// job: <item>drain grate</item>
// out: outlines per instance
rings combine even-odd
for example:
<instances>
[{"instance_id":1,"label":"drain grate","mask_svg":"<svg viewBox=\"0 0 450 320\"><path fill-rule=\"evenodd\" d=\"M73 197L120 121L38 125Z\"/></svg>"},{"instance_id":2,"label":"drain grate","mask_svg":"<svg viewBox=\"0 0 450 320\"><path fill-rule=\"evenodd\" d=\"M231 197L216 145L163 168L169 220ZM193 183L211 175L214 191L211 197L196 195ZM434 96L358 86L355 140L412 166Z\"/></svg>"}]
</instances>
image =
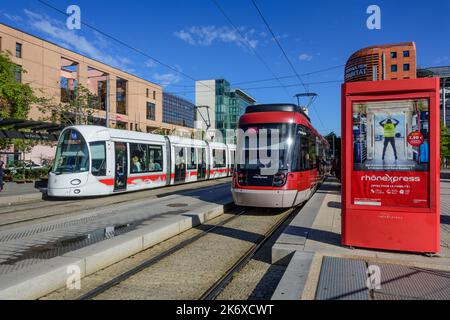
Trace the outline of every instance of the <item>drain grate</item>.
<instances>
[{"instance_id":1,"label":"drain grate","mask_svg":"<svg viewBox=\"0 0 450 320\"><path fill-rule=\"evenodd\" d=\"M355 260L330 257L323 257L322 266L320 273L319 282L317 286L316 296L316 300L369 300L369 290L367 289L366 262L361 260Z\"/></svg>"},{"instance_id":2,"label":"drain grate","mask_svg":"<svg viewBox=\"0 0 450 320\"><path fill-rule=\"evenodd\" d=\"M380 268L380 288L373 290L367 289L367 267L368 263L366 261L331 257L324 257L316 292L316 300L366 300L370 299L377 300L450 300L450 271L433 270L401 265L370 263Z\"/></svg>"},{"instance_id":3,"label":"drain grate","mask_svg":"<svg viewBox=\"0 0 450 320\"><path fill-rule=\"evenodd\" d=\"M442 300L450 300L450 272L446 271L433 270L399 265L382 264L378 264L381 274L381 290L374 290L374 298L379 300L392 299L419 299Z\"/></svg>"},{"instance_id":4,"label":"drain grate","mask_svg":"<svg viewBox=\"0 0 450 320\"><path fill-rule=\"evenodd\" d=\"M366 276L367 266L365 261L330 257L324 257L322 263L318 286L316 292L316 300L369 300L369 291L367 287L367 274Z\"/></svg>"}]
</instances>

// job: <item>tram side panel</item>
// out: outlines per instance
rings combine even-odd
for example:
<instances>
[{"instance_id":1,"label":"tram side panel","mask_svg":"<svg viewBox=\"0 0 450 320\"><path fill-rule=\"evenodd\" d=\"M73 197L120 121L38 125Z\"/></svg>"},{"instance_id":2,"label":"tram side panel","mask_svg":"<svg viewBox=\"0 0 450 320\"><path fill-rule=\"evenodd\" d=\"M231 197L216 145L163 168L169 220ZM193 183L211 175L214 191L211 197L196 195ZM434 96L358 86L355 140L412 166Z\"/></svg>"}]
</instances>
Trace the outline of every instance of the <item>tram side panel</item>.
<instances>
[{"instance_id":1,"label":"tram side panel","mask_svg":"<svg viewBox=\"0 0 450 320\"><path fill-rule=\"evenodd\" d=\"M132 142L128 143L128 152L130 161L128 167L127 186L126 191L132 191L161 187L166 185L167 173L168 169L166 165L167 161L167 150L165 144L158 142L149 141L144 143L140 143Z\"/></svg>"},{"instance_id":2,"label":"tram side panel","mask_svg":"<svg viewBox=\"0 0 450 320\"><path fill-rule=\"evenodd\" d=\"M211 162L210 170L210 179L215 179L225 177L228 175L228 168L229 162L228 164L227 150L225 144L210 144L209 149L210 147L210 164Z\"/></svg>"}]
</instances>

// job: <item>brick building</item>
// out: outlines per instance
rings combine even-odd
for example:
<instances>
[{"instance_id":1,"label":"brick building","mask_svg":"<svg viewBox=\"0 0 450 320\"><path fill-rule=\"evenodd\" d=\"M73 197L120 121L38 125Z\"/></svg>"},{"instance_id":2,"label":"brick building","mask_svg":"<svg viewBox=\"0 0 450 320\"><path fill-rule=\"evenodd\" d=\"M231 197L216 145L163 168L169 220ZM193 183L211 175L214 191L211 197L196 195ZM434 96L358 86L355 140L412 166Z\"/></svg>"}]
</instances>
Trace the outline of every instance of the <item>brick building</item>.
<instances>
[{"instance_id":1,"label":"brick building","mask_svg":"<svg viewBox=\"0 0 450 320\"><path fill-rule=\"evenodd\" d=\"M402 43L374 46L369 47L359 50L350 56L346 64L345 71L345 82L404 79L412 79L416 78L417 67L416 58L416 47L414 42L406 42Z\"/></svg>"}]
</instances>

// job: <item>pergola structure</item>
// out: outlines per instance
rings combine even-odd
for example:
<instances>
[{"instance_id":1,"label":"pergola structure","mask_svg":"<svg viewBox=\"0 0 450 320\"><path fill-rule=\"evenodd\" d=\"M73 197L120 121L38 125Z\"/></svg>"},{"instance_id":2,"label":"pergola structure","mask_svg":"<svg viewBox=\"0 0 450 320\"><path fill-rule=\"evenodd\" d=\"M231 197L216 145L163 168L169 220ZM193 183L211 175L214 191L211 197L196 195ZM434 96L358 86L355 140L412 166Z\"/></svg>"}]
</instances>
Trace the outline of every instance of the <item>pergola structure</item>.
<instances>
[{"instance_id":1,"label":"pergola structure","mask_svg":"<svg viewBox=\"0 0 450 320\"><path fill-rule=\"evenodd\" d=\"M9 138L28 139L32 140L53 141L57 141L59 133L66 125L57 124L41 121L37 121L22 119L4 119L0 118L0 138ZM24 129L28 130L26 132L22 131Z\"/></svg>"}]
</instances>

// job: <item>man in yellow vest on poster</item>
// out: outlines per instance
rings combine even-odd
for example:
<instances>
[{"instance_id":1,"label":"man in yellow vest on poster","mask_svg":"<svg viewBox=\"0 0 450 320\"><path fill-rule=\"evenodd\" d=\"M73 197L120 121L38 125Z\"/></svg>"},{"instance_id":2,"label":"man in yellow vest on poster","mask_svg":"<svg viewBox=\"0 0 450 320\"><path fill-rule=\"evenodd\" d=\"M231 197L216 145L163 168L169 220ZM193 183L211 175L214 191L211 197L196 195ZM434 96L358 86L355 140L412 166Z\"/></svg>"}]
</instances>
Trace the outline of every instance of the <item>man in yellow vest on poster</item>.
<instances>
[{"instance_id":1,"label":"man in yellow vest on poster","mask_svg":"<svg viewBox=\"0 0 450 320\"><path fill-rule=\"evenodd\" d=\"M396 126L399 124L399 121L395 119L387 118L389 119L385 119L378 124L383 127L384 131L384 145L382 159L384 162L386 150L388 145L391 143L396 161L398 159L397 154L395 143ZM395 123L392 122L394 121Z\"/></svg>"}]
</instances>

